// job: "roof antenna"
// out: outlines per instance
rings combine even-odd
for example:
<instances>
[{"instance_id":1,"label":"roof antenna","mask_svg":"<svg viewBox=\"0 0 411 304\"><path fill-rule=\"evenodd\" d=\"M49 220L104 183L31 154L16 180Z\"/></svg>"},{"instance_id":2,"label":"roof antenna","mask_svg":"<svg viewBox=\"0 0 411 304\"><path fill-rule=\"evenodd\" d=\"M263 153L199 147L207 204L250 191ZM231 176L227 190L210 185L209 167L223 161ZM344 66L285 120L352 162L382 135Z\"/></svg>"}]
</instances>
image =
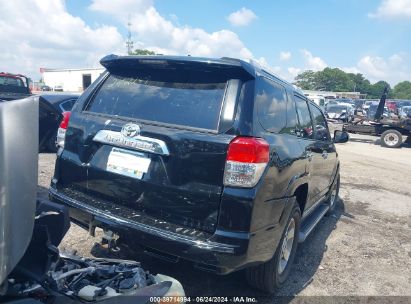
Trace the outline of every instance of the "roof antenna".
<instances>
[{"instance_id":1,"label":"roof antenna","mask_svg":"<svg viewBox=\"0 0 411 304\"><path fill-rule=\"evenodd\" d=\"M131 31L131 26L132 24L130 20L130 13L128 16L128 24L127 22L128 30L128 34L126 43L127 53L128 55L132 55L133 51L133 44L134 44L132 40Z\"/></svg>"}]
</instances>

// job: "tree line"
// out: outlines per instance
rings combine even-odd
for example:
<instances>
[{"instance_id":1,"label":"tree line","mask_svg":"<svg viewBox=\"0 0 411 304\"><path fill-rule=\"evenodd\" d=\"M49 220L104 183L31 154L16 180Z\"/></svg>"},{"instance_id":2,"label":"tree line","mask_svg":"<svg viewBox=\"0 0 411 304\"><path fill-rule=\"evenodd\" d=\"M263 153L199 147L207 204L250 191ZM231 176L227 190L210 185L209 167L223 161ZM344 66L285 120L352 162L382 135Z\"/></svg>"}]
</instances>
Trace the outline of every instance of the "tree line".
<instances>
[{"instance_id":1,"label":"tree line","mask_svg":"<svg viewBox=\"0 0 411 304\"><path fill-rule=\"evenodd\" d=\"M379 98L386 86L389 90L388 98L405 99L411 99L411 81L404 81L399 83L392 88L390 86L386 81L379 81L373 84L360 73L348 73L336 68L330 68L328 67L323 70L315 72L311 70L305 71L296 76L294 84L302 89L307 90L332 91L337 92L349 92L353 91L365 94L367 98Z\"/></svg>"}]
</instances>

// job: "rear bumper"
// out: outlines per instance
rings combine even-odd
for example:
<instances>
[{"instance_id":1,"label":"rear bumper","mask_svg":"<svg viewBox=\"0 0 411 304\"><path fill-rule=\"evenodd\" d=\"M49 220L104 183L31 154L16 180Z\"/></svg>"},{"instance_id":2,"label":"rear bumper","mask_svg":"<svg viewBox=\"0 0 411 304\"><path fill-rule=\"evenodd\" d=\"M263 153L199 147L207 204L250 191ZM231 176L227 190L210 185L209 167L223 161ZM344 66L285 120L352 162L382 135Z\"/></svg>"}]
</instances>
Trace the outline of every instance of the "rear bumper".
<instances>
[{"instance_id":1,"label":"rear bumper","mask_svg":"<svg viewBox=\"0 0 411 304\"><path fill-rule=\"evenodd\" d=\"M151 252L157 252L159 256L169 256L175 258L180 258L193 262L196 267L219 274L226 274L239 269L266 261L272 257L266 254L261 254L261 251L255 249L268 240L265 231L250 233L216 230L214 234L210 234L200 231L181 228L181 233L175 233L176 229L165 229L167 225L160 228L140 222L130 220L120 216L110 214L66 195L51 187L50 192L50 199L69 207L71 220L86 229L91 225L111 230L117 233L129 243L139 245ZM270 234L274 233L271 228Z\"/></svg>"}]
</instances>

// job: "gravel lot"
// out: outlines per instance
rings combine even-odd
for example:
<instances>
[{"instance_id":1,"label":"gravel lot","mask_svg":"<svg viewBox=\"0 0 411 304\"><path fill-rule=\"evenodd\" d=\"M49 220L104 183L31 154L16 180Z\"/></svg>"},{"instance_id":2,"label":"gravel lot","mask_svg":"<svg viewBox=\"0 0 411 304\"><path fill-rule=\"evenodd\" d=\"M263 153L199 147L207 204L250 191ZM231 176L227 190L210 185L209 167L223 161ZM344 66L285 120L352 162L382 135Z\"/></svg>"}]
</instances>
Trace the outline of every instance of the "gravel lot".
<instances>
[{"instance_id":1,"label":"gravel lot","mask_svg":"<svg viewBox=\"0 0 411 304\"><path fill-rule=\"evenodd\" d=\"M411 296L411 146L404 145L399 149L381 148L375 137L355 135L351 135L350 143L337 145L341 163L341 188L339 205L334 216L325 217L304 244L300 244L292 273L286 285L277 295L290 297L285 299L297 302L300 298L294 296ZM230 295L256 297L259 301L269 303L279 298L264 297L258 292L248 287L243 279L243 273L239 272L228 276L217 276L196 270L186 263L170 264L143 255L125 250L119 257L138 260L143 263L143 267L153 273L160 272L174 277L181 281L188 295L194 296L203 295L226 296ZM87 232L73 224L60 247L77 250L80 255L112 256L106 252L97 249L94 243L100 239L88 236ZM51 154L39 154L39 192L43 197L47 197L47 188L54 169L55 156Z\"/></svg>"}]
</instances>

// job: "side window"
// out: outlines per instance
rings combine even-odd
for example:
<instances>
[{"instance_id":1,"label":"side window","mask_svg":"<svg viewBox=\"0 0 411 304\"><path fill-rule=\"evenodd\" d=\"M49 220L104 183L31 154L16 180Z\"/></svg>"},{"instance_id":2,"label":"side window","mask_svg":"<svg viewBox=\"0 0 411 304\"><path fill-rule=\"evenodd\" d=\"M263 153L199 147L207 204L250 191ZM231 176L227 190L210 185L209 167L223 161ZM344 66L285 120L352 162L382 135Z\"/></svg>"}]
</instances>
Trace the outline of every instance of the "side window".
<instances>
[{"instance_id":1,"label":"side window","mask_svg":"<svg viewBox=\"0 0 411 304\"><path fill-rule=\"evenodd\" d=\"M282 130L286 125L287 113L286 115L287 105L287 97L286 93L285 88L278 84L264 78L260 78L257 82L256 89L256 98L258 118L263 128L270 132L278 132Z\"/></svg>"},{"instance_id":2,"label":"side window","mask_svg":"<svg viewBox=\"0 0 411 304\"><path fill-rule=\"evenodd\" d=\"M297 115L295 102L292 96L288 95L287 110L287 127L282 131L285 133L296 135L296 132L298 128L298 120Z\"/></svg>"},{"instance_id":3,"label":"side window","mask_svg":"<svg viewBox=\"0 0 411 304\"><path fill-rule=\"evenodd\" d=\"M317 140L327 141L330 140L330 136L328 128L327 123L321 111L315 106L310 103L309 105L313 119L314 129L314 138Z\"/></svg>"},{"instance_id":4,"label":"side window","mask_svg":"<svg viewBox=\"0 0 411 304\"><path fill-rule=\"evenodd\" d=\"M300 131L300 135L304 138L313 139L314 137L313 128L310 114L307 103L305 100L297 96L295 96L296 105L298 120L299 118Z\"/></svg>"}]
</instances>

